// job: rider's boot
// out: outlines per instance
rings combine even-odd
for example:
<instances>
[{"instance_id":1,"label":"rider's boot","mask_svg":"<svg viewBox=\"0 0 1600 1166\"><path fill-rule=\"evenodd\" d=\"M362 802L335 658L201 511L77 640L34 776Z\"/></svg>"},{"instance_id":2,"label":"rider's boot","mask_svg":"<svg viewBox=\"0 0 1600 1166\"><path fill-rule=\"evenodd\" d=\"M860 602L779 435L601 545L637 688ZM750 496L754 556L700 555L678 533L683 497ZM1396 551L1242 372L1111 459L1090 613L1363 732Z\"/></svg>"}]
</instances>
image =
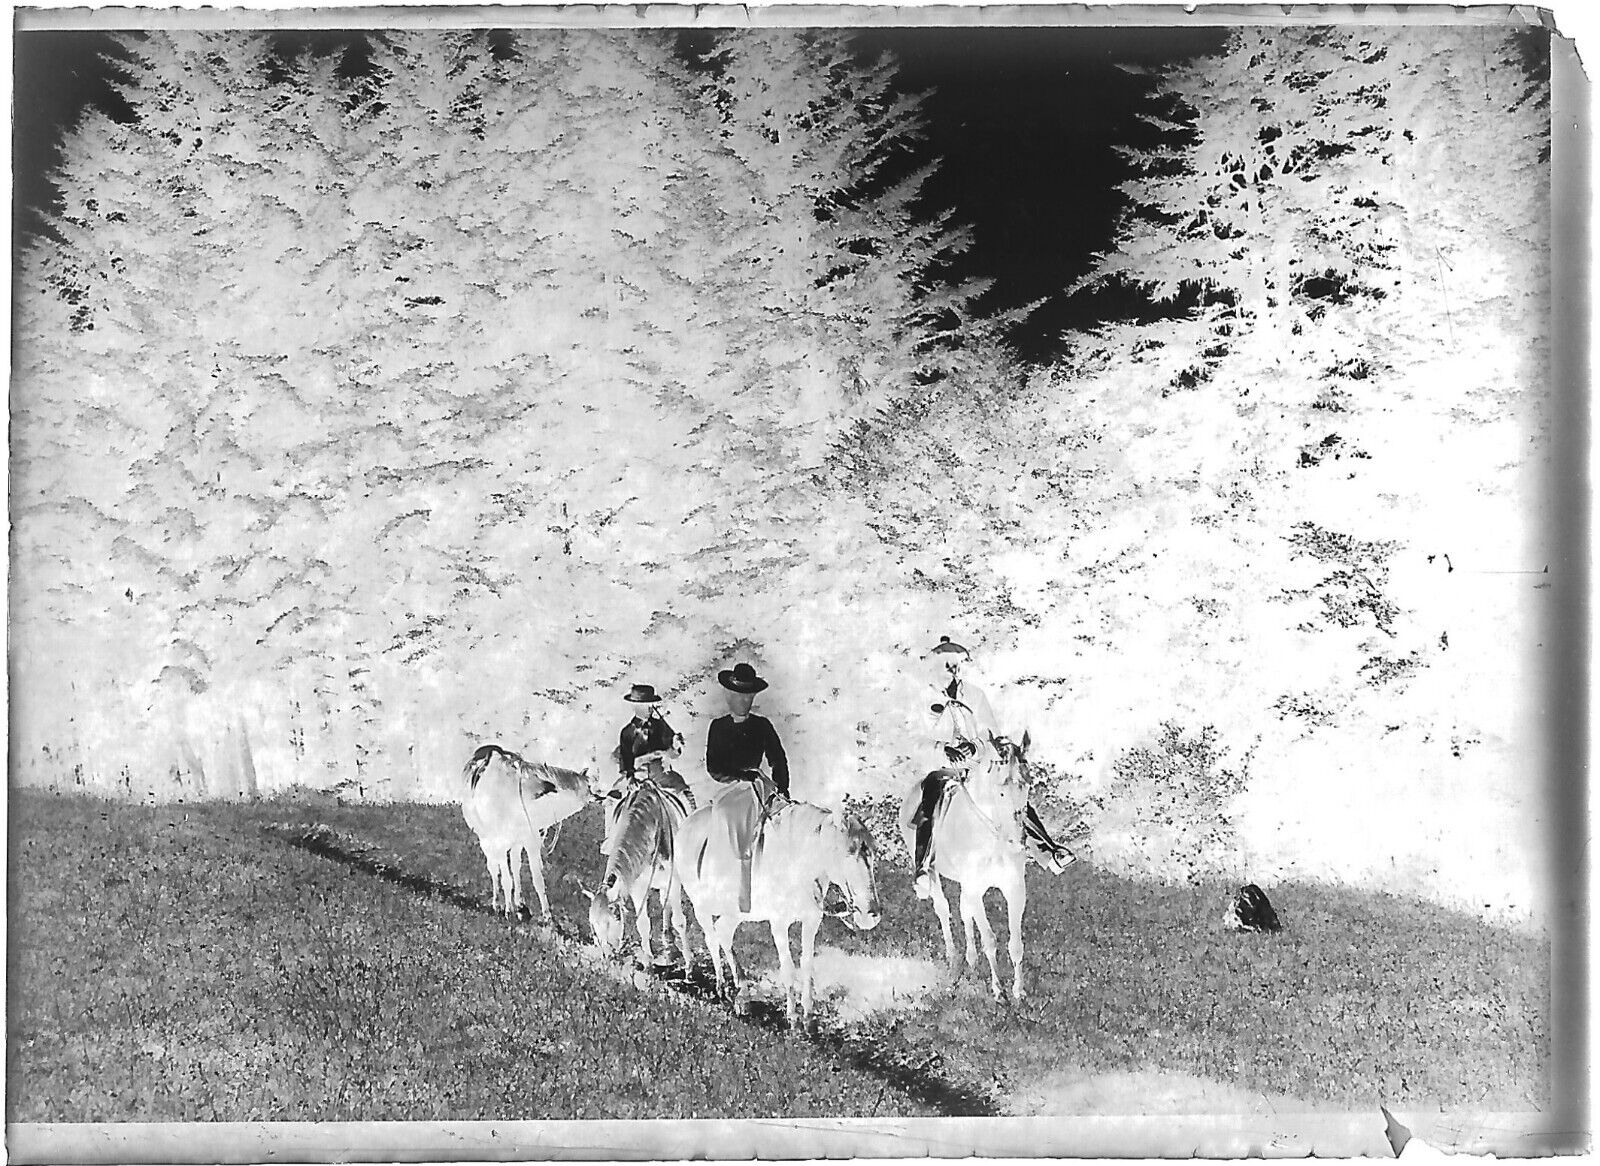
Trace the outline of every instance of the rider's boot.
<instances>
[{"instance_id":1,"label":"rider's boot","mask_svg":"<svg viewBox=\"0 0 1600 1166\"><path fill-rule=\"evenodd\" d=\"M934 820L940 802L944 796L947 780L953 774L949 770L929 774L922 784L921 800L914 821L916 829L914 852L914 873L913 890L916 898L930 901L937 883L932 870L931 846Z\"/></svg>"},{"instance_id":2,"label":"rider's boot","mask_svg":"<svg viewBox=\"0 0 1600 1166\"><path fill-rule=\"evenodd\" d=\"M1033 848L1042 863L1058 873L1077 860L1072 851L1052 838L1030 802L1025 808L1024 821L1024 841Z\"/></svg>"}]
</instances>

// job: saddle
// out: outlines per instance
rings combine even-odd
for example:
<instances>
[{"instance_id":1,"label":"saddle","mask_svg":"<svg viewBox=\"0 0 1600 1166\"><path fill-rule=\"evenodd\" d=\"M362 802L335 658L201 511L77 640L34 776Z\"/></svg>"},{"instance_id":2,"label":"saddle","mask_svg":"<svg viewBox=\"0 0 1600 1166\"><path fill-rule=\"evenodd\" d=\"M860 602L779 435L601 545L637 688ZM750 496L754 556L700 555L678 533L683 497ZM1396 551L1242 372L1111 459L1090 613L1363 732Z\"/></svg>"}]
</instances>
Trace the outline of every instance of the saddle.
<instances>
[{"instance_id":1,"label":"saddle","mask_svg":"<svg viewBox=\"0 0 1600 1166\"><path fill-rule=\"evenodd\" d=\"M763 851L767 825L786 810L793 802L780 793L764 775L752 771L751 777L724 782L714 801L719 803L743 797L742 790L748 787L754 813L729 805L725 809L729 840L742 867L741 882L741 909L748 909L749 871L755 857ZM704 844L697 858L697 871L703 867L706 850Z\"/></svg>"},{"instance_id":2,"label":"saddle","mask_svg":"<svg viewBox=\"0 0 1600 1166\"><path fill-rule=\"evenodd\" d=\"M936 770L930 776L940 777L940 791L938 800L931 807L929 820L936 822L944 816L958 791L964 788L971 775L971 769L952 766L941 770Z\"/></svg>"}]
</instances>

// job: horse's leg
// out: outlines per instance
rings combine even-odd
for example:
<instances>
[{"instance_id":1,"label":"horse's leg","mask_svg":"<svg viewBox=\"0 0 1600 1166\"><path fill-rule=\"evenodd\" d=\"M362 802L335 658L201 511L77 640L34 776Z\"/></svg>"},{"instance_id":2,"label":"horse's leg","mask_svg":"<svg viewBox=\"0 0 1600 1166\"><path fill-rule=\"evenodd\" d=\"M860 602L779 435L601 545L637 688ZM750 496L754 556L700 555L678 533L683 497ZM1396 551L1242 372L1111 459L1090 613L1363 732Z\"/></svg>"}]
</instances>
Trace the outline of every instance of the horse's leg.
<instances>
[{"instance_id":1,"label":"horse's leg","mask_svg":"<svg viewBox=\"0 0 1600 1166\"><path fill-rule=\"evenodd\" d=\"M490 906L492 914L500 910L500 892L502 865L496 861L495 855L492 849L486 846L482 848L491 887L491 901Z\"/></svg>"},{"instance_id":2,"label":"horse's leg","mask_svg":"<svg viewBox=\"0 0 1600 1166\"><path fill-rule=\"evenodd\" d=\"M973 897L966 884L961 884L959 894L965 944L965 959L967 968L981 975L981 968L978 961L977 939L978 929L977 920L973 910ZM983 910L981 891L976 897L977 914L981 914Z\"/></svg>"},{"instance_id":3,"label":"horse's leg","mask_svg":"<svg viewBox=\"0 0 1600 1166\"><path fill-rule=\"evenodd\" d=\"M541 849L542 837L535 837L531 850L527 851L530 874L535 892L540 904L544 921L550 924L552 917L545 882ZM525 898L519 889L519 895L525 910L526 904ZM520 877L520 861L518 864Z\"/></svg>"},{"instance_id":4,"label":"horse's leg","mask_svg":"<svg viewBox=\"0 0 1600 1166\"><path fill-rule=\"evenodd\" d=\"M506 860L508 872L508 890L514 889L515 912L521 917L527 914L525 886L523 879L523 859L526 849L521 842L512 845L507 852Z\"/></svg>"},{"instance_id":5,"label":"horse's leg","mask_svg":"<svg viewBox=\"0 0 1600 1166\"><path fill-rule=\"evenodd\" d=\"M716 995L720 998L724 996L724 981L721 951L719 943L716 919L707 912L702 912L695 903L696 922L700 925L713 966Z\"/></svg>"},{"instance_id":6,"label":"horse's leg","mask_svg":"<svg viewBox=\"0 0 1600 1166\"><path fill-rule=\"evenodd\" d=\"M1002 888L1007 903L1009 932L1009 954L1013 968L1013 1000L1021 1000L1026 996L1023 979L1024 946L1022 924L1026 903L1026 890L1025 877L1018 877L1013 886Z\"/></svg>"},{"instance_id":7,"label":"horse's leg","mask_svg":"<svg viewBox=\"0 0 1600 1166\"><path fill-rule=\"evenodd\" d=\"M636 958L640 966L648 971L653 968L654 961L652 939L652 926L649 908L650 888L647 881L641 893L636 890L632 898L635 914L635 929L639 939L639 946Z\"/></svg>"},{"instance_id":8,"label":"horse's leg","mask_svg":"<svg viewBox=\"0 0 1600 1166\"><path fill-rule=\"evenodd\" d=\"M796 1016L795 1005L795 971L790 943L790 921L774 918L769 922L778 957L780 977L784 986L786 1009L786 1018L792 1032L795 1027Z\"/></svg>"},{"instance_id":9,"label":"horse's leg","mask_svg":"<svg viewBox=\"0 0 1600 1166\"><path fill-rule=\"evenodd\" d=\"M820 922L820 916L807 916L801 920L801 960L800 967L802 1002L802 1012L808 1029L810 1028L813 1014L813 985L815 938Z\"/></svg>"},{"instance_id":10,"label":"horse's leg","mask_svg":"<svg viewBox=\"0 0 1600 1166\"><path fill-rule=\"evenodd\" d=\"M951 979L959 979L961 968L958 959L955 940L952 927L950 903L941 878L936 875L931 902L940 924Z\"/></svg>"},{"instance_id":11,"label":"horse's leg","mask_svg":"<svg viewBox=\"0 0 1600 1166\"><path fill-rule=\"evenodd\" d=\"M513 847L506 850L501 860L505 913L508 918L514 917L523 904L523 893L521 879L521 863L520 852Z\"/></svg>"},{"instance_id":12,"label":"horse's leg","mask_svg":"<svg viewBox=\"0 0 1600 1166\"><path fill-rule=\"evenodd\" d=\"M673 924L686 979L692 970L692 960L686 911L684 905L684 895L682 887L675 876L669 885L668 897ZM665 907L663 911L664 919L667 912Z\"/></svg>"},{"instance_id":13,"label":"horse's leg","mask_svg":"<svg viewBox=\"0 0 1600 1166\"><path fill-rule=\"evenodd\" d=\"M736 1009L742 1011L740 1004L746 987L743 973L735 956L733 943L741 916L735 911L719 917L716 923L717 933L717 942L721 946L728 965L733 999Z\"/></svg>"},{"instance_id":14,"label":"horse's leg","mask_svg":"<svg viewBox=\"0 0 1600 1166\"><path fill-rule=\"evenodd\" d=\"M1002 990L1000 981L996 938L983 901L983 892L979 890L972 894L971 910L982 938L984 951L989 963L991 976L991 993L996 1001L1002 1000ZM963 888L964 901L967 895L967 889Z\"/></svg>"},{"instance_id":15,"label":"horse's leg","mask_svg":"<svg viewBox=\"0 0 1600 1166\"><path fill-rule=\"evenodd\" d=\"M724 997L725 993L722 953L720 945L720 934L717 917L712 914L709 909L703 909L697 901L691 900L694 909L696 920L700 927L713 965L715 988L716 994L719 999Z\"/></svg>"}]
</instances>

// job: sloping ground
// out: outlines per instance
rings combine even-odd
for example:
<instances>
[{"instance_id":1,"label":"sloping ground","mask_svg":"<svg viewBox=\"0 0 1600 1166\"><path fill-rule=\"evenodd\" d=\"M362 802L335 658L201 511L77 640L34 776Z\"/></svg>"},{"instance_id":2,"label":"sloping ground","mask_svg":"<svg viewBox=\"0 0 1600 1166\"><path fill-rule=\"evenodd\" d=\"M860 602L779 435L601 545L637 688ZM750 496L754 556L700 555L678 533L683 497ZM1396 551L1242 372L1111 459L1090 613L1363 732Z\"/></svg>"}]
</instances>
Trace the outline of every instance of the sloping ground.
<instances>
[{"instance_id":1,"label":"sloping ground","mask_svg":"<svg viewBox=\"0 0 1600 1166\"><path fill-rule=\"evenodd\" d=\"M1080 863L1058 879L1031 869L1026 935L1035 984L1028 1001L998 1014L972 985L904 1021L907 1040L962 1049L973 1074L994 1073L1023 1112L1044 1083L1068 1084L1109 1074L1180 1073L1256 1093L1365 1109L1377 1098L1404 1105L1521 1110L1542 1107L1549 1094L1549 954L1546 942L1420 902L1308 884L1275 884L1270 893L1286 929L1277 935L1236 934L1221 929L1222 888L1140 884ZM932 912L923 907L908 923L925 951L939 945ZM1056 1112L1078 1112L1079 1102L1067 1097Z\"/></svg>"},{"instance_id":2,"label":"sloping ground","mask_svg":"<svg viewBox=\"0 0 1600 1166\"><path fill-rule=\"evenodd\" d=\"M339 806L328 802L148 809L76 799L14 796L13 1117L211 1116L205 1098L237 1116L623 1116L922 1113L914 1100L813 1047L697 1010L551 957L550 946L523 929L272 841L263 825L327 826L393 855L409 877L479 898L488 884L479 854L455 808L417 805ZM851 1021L851 1040L923 1057L917 1068L984 1086L1013 1114L1218 1111L1289 1097L1299 1111L1325 1106L1529 1110L1549 1098L1548 943L1412 900L1292 883L1269 888L1288 929L1277 936L1235 935L1218 928L1222 887L1164 887L1120 878L1083 862L1056 879L1032 869L1026 930L1031 997L998 1007L976 979L944 983L938 925L896 864L879 870L885 923L863 936L826 924L819 944L819 992L831 1024ZM576 932L584 900L560 872L599 873L595 814L571 820L551 856L550 894L561 926ZM758 975L775 963L765 928L741 929L741 954ZM100 907L91 911L80 872L88 870Z\"/></svg>"},{"instance_id":3,"label":"sloping ground","mask_svg":"<svg viewBox=\"0 0 1600 1166\"><path fill-rule=\"evenodd\" d=\"M274 840L262 827L298 811L285 805L139 805L14 793L11 804L11 886L7 1121L124 1121L833 1116L918 1116L936 1111L807 1042L779 1040L692 1000L647 993L565 961L532 930L378 879ZM424 862L478 860L463 823L438 809L399 807L344 816L407 823Z\"/></svg>"},{"instance_id":4,"label":"sloping ground","mask_svg":"<svg viewBox=\"0 0 1600 1166\"><path fill-rule=\"evenodd\" d=\"M835 1009L860 1011L905 989L900 1010L867 1015L861 1027L882 1041L928 1049L930 1060L957 1079L987 1082L1020 1113L1027 1090L1048 1074L1069 1071L1075 1080L1151 1070L1191 1075L1245 1091L1369 1109L1375 1097L1410 1106L1518 1110L1541 1106L1548 1095L1549 949L1541 934L1494 926L1418 899L1291 881L1269 887L1287 929L1277 936L1237 935L1219 929L1224 886L1171 886L1116 876L1085 861L1056 879L1030 867L1026 931L1031 996L1018 1006L995 1007L983 982L969 976L955 989L925 989L926 968L945 958L933 912L913 898L902 866L889 861L879 869L885 921L871 933L855 934L829 923L819 937L820 965L853 982L833 994ZM452 807L349 807L317 811L330 823L371 839L419 870L470 887L487 884L477 853ZM600 870L594 814L570 820L551 865L592 878ZM771 972L776 959L764 926L740 929L740 958L758 974ZM583 901L572 886L553 874L551 895L558 917L581 921ZM863 806L879 836L887 818ZM1002 919L999 895L990 894L991 912Z\"/></svg>"}]
</instances>

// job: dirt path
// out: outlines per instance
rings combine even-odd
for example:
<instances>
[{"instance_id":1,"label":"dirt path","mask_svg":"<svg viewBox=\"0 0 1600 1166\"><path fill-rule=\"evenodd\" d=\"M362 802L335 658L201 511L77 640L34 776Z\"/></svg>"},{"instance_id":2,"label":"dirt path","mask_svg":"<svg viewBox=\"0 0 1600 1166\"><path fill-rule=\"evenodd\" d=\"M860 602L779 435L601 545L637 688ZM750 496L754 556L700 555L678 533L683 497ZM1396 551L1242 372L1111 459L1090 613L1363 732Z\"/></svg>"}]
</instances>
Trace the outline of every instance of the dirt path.
<instances>
[{"instance_id":1,"label":"dirt path","mask_svg":"<svg viewBox=\"0 0 1600 1166\"><path fill-rule=\"evenodd\" d=\"M1278 1094L1262 1093L1192 1075L1164 1070L1142 1070L1093 1074L1079 1070L1059 1070L1039 1076L1012 1093L1004 1108L1010 1116L1247 1116L1264 1117L1286 1113L1345 1113L1344 1107Z\"/></svg>"}]
</instances>

